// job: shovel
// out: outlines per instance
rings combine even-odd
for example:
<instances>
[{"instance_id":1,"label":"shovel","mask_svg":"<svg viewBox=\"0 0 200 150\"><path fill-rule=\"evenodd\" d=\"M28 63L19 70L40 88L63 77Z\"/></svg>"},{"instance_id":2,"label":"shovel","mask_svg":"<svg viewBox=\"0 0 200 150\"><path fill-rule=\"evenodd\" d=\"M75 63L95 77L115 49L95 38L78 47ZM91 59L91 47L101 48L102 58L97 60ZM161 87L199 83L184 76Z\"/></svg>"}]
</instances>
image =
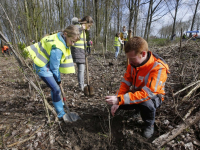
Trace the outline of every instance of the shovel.
<instances>
[{"instance_id":1,"label":"shovel","mask_svg":"<svg viewBox=\"0 0 200 150\"><path fill-rule=\"evenodd\" d=\"M94 94L94 88L93 87L89 85L89 77L88 64L88 60L86 56L85 60L86 58L86 68L87 80L87 84L84 88L84 92L85 96L93 96Z\"/></svg>"},{"instance_id":2,"label":"shovel","mask_svg":"<svg viewBox=\"0 0 200 150\"><path fill-rule=\"evenodd\" d=\"M88 60L86 55L85 57L86 68L87 80L87 86L84 87L84 95L87 96L93 96L94 94L94 88L93 87L89 85L89 77L88 64ZM85 43L86 45L85 34L85 30L83 30L84 42L84 47L86 51L86 46Z\"/></svg>"},{"instance_id":3,"label":"shovel","mask_svg":"<svg viewBox=\"0 0 200 150\"><path fill-rule=\"evenodd\" d=\"M64 104L66 108L67 112L66 114L67 116L66 115L67 120L64 121L69 122L74 122L81 119L79 115L75 112L70 112L69 108L67 104L65 95L62 85L61 84L59 85L60 87L63 99Z\"/></svg>"}]
</instances>

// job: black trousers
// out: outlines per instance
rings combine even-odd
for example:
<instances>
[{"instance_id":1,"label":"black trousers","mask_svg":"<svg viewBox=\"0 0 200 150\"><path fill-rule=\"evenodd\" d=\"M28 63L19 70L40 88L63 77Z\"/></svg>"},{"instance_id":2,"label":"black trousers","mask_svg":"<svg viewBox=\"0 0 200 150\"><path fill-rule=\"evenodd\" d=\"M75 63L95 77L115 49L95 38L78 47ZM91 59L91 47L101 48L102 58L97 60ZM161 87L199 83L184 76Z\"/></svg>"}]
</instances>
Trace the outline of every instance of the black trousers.
<instances>
[{"instance_id":1,"label":"black trousers","mask_svg":"<svg viewBox=\"0 0 200 150\"><path fill-rule=\"evenodd\" d=\"M90 55L91 49L91 47L87 47L87 51Z\"/></svg>"},{"instance_id":2,"label":"black trousers","mask_svg":"<svg viewBox=\"0 0 200 150\"><path fill-rule=\"evenodd\" d=\"M136 109L135 110L140 112L143 122L144 120L145 126L150 126L154 124L155 120L156 108L157 108L162 104L162 100L158 97L154 98L156 99L151 99L145 102L137 104L129 105L121 105L120 104L119 109L128 110L132 110Z\"/></svg>"}]
</instances>

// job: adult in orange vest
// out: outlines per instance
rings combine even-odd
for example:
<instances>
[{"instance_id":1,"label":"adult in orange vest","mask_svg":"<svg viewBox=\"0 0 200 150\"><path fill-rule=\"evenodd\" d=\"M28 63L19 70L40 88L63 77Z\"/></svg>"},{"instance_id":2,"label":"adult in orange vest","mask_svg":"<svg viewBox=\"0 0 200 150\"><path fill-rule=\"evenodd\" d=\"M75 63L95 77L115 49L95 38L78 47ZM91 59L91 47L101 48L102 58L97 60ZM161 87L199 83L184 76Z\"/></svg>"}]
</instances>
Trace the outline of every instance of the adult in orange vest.
<instances>
[{"instance_id":1,"label":"adult in orange vest","mask_svg":"<svg viewBox=\"0 0 200 150\"><path fill-rule=\"evenodd\" d=\"M9 47L7 46L3 46L2 48L2 52L3 56L5 52L6 53L9 55Z\"/></svg>"},{"instance_id":2,"label":"adult in orange vest","mask_svg":"<svg viewBox=\"0 0 200 150\"><path fill-rule=\"evenodd\" d=\"M125 50L126 55L129 60L129 64L123 79L122 80L120 88L117 96L106 96L106 101L108 104L112 104L111 111L113 117L117 109L131 110L134 109L139 110L141 116L145 124L145 127L143 133L143 137L149 138L153 135L154 131L154 125L156 110L161 104L164 99L165 91L164 92L165 83L167 79L167 75L169 72L168 66L164 60L156 54L152 53L153 52L148 51L148 44L143 38L139 37L133 37L126 43ZM129 90L132 85L132 91Z\"/></svg>"}]
</instances>

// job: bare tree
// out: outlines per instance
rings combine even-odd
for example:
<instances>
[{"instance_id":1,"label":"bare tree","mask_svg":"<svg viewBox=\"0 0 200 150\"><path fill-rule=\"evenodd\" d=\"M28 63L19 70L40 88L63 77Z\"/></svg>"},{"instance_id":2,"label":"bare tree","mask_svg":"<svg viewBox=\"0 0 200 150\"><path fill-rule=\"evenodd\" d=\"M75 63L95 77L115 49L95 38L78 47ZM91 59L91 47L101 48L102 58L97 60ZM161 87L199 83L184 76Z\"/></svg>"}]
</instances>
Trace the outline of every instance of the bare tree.
<instances>
[{"instance_id":1,"label":"bare tree","mask_svg":"<svg viewBox=\"0 0 200 150\"><path fill-rule=\"evenodd\" d=\"M110 19L111 11L111 9L113 1L114 0L106 0L105 2L106 6L105 9L106 7L105 14L105 20L104 35L104 42L105 48L107 51L107 42L108 28L110 21L111 17Z\"/></svg>"},{"instance_id":2,"label":"bare tree","mask_svg":"<svg viewBox=\"0 0 200 150\"><path fill-rule=\"evenodd\" d=\"M134 5L134 11L135 9L134 14L134 19L133 32L133 36L136 36L137 27L138 19L139 10L140 2L142 0L135 0Z\"/></svg>"},{"instance_id":3,"label":"bare tree","mask_svg":"<svg viewBox=\"0 0 200 150\"><path fill-rule=\"evenodd\" d=\"M191 27L190 31L191 30L192 31L194 26L196 15L199 3L199 0L197 0L195 4L196 5L195 10L193 16ZM190 33L190 36L192 36L192 33Z\"/></svg>"},{"instance_id":4,"label":"bare tree","mask_svg":"<svg viewBox=\"0 0 200 150\"><path fill-rule=\"evenodd\" d=\"M166 3L170 13L173 19L173 25L172 29L171 40L173 40L173 36L175 33L176 25L176 21L178 9L181 5L182 0L178 0L172 1L174 0L170 1L172 0L169 1L165 0ZM174 14L175 12L174 16L171 11L174 10L175 10Z\"/></svg>"},{"instance_id":5,"label":"bare tree","mask_svg":"<svg viewBox=\"0 0 200 150\"><path fill-rule=\"evenodd\" d=\"M147 33L146 37L147 41L149 40L150 30L152 22L154 22L156 19L156 21L158 20L167 14L167 13L164 8L165 4L161 2L164 2L164 0L158 0L160 1L156 1L158 2L156 3L152 1L152 5L149 6L151 6L150 11L150 15L147 25L148 30L147 28ZM152 18L155 16L155 19ZM155 3L155 7L154 5Z\"/></svg>"}]
</instances>

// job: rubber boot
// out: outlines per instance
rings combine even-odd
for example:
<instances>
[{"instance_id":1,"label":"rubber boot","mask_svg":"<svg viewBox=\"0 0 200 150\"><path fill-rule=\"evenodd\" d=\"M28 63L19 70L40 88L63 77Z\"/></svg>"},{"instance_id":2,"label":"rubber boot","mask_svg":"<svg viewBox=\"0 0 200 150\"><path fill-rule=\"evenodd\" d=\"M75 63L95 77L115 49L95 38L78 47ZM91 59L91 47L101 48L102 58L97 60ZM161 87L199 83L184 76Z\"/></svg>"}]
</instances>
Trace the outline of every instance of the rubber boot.
<instances>
[{"instance_id":1,"label":"rubber boot","mask_svg":"<svg viewBox=\"0 0 200 150\"><path fill-rule=\"evenodd\" d=\"M61 119L65 114L64 107L63 109L63 104L62 100L61 100L57 102L53 102L53 104L57 113L59 119Z\"/></svg>"}]
</instances>

